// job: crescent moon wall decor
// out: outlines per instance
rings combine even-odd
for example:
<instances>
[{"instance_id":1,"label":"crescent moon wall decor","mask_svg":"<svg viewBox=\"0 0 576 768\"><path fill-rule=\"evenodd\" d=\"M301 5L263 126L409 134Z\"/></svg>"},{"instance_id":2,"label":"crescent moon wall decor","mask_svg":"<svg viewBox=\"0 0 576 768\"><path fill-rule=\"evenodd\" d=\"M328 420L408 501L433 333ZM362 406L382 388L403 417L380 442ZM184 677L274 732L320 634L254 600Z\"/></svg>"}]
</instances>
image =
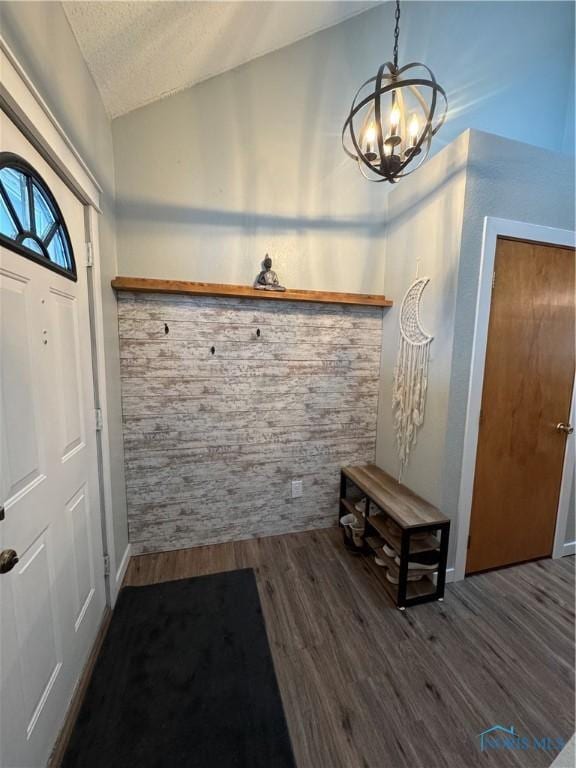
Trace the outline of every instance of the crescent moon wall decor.
<instances>
[{"instance_id":1,"label":"crescent moon wall decor","mask_svg":"<svg viewBox=\"0 0 576 768\"><path fill-rule=\"evenodd\" d=\"M430 346L433 337L423 329L420 319L420 305L422 294L430 278L417 278L408 289L401 304L399 321L400 331L400 340L396 366L394 372L392 404L396 442L400 463L399 482L408 462L411 449L416 439L417 433L423 422L427 389Z\"/></svg>"}]
</instances>

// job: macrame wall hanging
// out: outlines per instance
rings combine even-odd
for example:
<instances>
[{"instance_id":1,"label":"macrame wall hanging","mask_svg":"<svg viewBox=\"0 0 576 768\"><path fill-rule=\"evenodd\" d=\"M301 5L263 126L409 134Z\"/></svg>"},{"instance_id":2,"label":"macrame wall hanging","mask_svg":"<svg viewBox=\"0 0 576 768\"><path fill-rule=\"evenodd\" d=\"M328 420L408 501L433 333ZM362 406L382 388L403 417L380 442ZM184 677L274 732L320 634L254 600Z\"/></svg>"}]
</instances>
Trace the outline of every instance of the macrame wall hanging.
<instances>
[{"instance_id":1,"label":"macrame wall hanging","mask_svg":"<svg viewBox=\"0 0 576 768\"><path fill-rule=\"evenodd\" d=\"M397 449L400 462L399 481L400 483L419 429L423 422L427 389L430 346L433 337L426 333L420 324L420 302L422 294L430 278L419 278L419 261L418 259L416 278L405 294L400 309L400 340L397 360L394 375L392 406L394 417L394 425Z\"/></svg>"}]
</instances>

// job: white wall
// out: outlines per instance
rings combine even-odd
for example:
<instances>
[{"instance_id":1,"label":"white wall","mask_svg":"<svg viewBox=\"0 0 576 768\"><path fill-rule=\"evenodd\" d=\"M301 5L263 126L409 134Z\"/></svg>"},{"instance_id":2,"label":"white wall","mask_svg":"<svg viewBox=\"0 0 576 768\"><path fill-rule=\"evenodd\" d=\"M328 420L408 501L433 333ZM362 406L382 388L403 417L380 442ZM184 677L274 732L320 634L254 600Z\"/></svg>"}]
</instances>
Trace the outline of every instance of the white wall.
<instances>
[{"instance_id":1,"label":"white wall","mask_svg":"<svg viewBox=\"0 0 576 768\"><path fill-rule=\"evenodd\" d=\"M395 305L385 314L382 352L377 447L377 464L397 477L399 469L394 437L393 413L391 409L393 373L398 347L398 324L401 299L416 276L417 258L421 261L418 275L432 278L423 293L421 322L426 331L434 336L430 353L429 386L424 426L419 436L413 459L403 475L403 483L437 506L442 507L445 445L449 405L450 374L452 365L457 282L463 222L469 134L464 133L412 176L397 186L389 196L387 243L386 291L395 298Z\"/></svg>"},{"instance_id":2,"label":"white wall","mask_svg":"<svg viewBox=\"0 0 576 768\"><path fill-rule=\"evenodd\" d=\"M0 7L0 32L97 179L103 189L102 202L103 213L99 220L101 265L106 344L107 388L108 403L110 410L110 436L111 440L114 530L117 554L121 557L127 545L126 503L121 422L119 362L116 301L109 282L117 273L116 248L114 213L114 170L111 127L96 87L88 71L60 3L52 2L1 2Z\"/></svg>"},{"instance_id":3,"label":"white wall","mask_svg":"<svg viewBox=\"0 0 576 768\"><path fill-rule=\"evenodd\" d=\"M364 48L356 32L351 41L341 25L116 120L113 124L119 200L119 267L122 274L237 283L252 283L266 251L270 253L282 281L290 287L371 292L382 291L384 282L382 231L384 209L382 185L368 185L341 151L339 133L345 109L365 71Z\"/></svg>"},{"instance_id":4,"label":"white wall","mask_svg":"<svg viewBox=\"0 0 576 768\"><path fill-rule=\"evenodd\" d=\"M113 121L119 205L118 238L120 272L128 275L246 283L252 280L266 251L271 252L283 282L292 287L358 291L391 291L384 283L384 246L382 237L389 184L368 184L340 148L340 130L357 87L391 55L394 4L386 3L344 23ZM437 151L470 126L556 150L567 146L573 62L573 4L556 2L412 2L402 4L400 61L422 60L429 64L449 94L450 118L434 145Z\"/></svg>"},{"instance_id":5,"label":"white wall","mask_svg":"<svg viewBox=\"0 0 576 768\"><path fill-rule=\"evenodd\" d=\"M423 294L423 325L433 336L425 422L420 432L403 482L440 507L455 523L451 535L450 566L455 552L462 452L483 227L486 215L574 230L574 179L572 159L564 155L480 132L470 131L460 137L390 194L386 278L388 294L400 300L414 276L416 256L419 252L422 258L421 275L430 276L431 282ZM398 340L398 303L384 318L383 349L377 443L377 464L394 473L398 470L391 415L391 381ZM569 525L565 540L574 540Z\"/></svg>"}]
</instances>

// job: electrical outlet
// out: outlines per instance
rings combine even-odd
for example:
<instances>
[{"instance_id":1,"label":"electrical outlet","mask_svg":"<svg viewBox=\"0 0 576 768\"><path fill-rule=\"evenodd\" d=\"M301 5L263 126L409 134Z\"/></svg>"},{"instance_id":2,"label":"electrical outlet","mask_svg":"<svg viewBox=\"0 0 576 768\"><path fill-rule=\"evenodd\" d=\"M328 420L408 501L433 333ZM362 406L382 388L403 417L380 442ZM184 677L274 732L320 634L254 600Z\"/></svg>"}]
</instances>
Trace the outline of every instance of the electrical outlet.
<instances>
[{"instance_id":1,"label":"electrical outlet","mask_svg":"<svg viewBox=\"0 0 576 768\"><path fill-rule=\"evenodd\" d=\"M297 480L293 479L291 484L292 494L292 498L300 498L303 494L303 484L302 480Z\"/></svg>"}]
</instances>

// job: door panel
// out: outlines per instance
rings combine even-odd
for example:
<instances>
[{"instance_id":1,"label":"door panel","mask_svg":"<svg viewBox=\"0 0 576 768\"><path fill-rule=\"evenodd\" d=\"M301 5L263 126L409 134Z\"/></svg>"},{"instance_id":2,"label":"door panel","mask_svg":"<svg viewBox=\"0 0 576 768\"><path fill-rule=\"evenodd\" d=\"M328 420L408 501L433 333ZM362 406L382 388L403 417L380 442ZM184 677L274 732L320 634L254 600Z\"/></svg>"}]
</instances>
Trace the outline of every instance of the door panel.
<instances>
[{"instance_id":1,"label":"door panel","mask_svg":"<svg viewBox=\"0 0 576 768\"><path fill-rule=\"evenodd\" d=\"M61 654L57 651L56 630L56 620L53 609L46 537L44 533L25 553L16 567L13 583L16 611L16 625L19 643L25 705L25 718L27 737L31 733L52 688L61 667Z\"/></svg>"},{"instance_id":2,"label":"door panel","mask_svg":"<svg viewBox=\"0 0 576 768\"><path fill-rule=\"evenodd\" d=\"M37 306L39 301L38 285L33 279L33 264L24 264L0 250L0 381L2 389L0 407L0 437L2 450L0 456L0 486L6 519L0 523L0 544L9 527L10 547L22 554L48 526L48 512L44 502L50 495L48 484L48 441L42 398L44 383L41 366L41 331L36 329Z\"/></svg>"},{"instance_id":3,"label":"door panel","mask_svg":"<svg viewBox=\"0 0 576 768\"><path fill-rule=\"evenodd\" d=\"M573 249L504 239L498 239L494 285L489 326L467 566L467 573L489 569L550 555L552 551L567 435L556 430L556 424L569 420L574 371L574 285L575 261Z\"/></svg>"},{"instance_id":4,"label":"door panel","mask_svg":"<svg viewBox=\"0 0 576 768\"><path fill-rule=\"evenodd\" d=\"M61 455L63 462L71 452L84 445L85 426L80 381L80 362L77 305L75 297L51 289L50 294L52 317L50 333L55 358L54 373L57 382L56 395L56 405L60 427L59 432L61 436Z\"/></svg>"},{"instance_id":5,"label":"door panel","mask_svg":"<svg viewBox=\"0 0 576 768\"><path fill-rule=\"evenodd\" d=\"M95 590L94 583L92 548L90 530L90 519L89 504L84 487L73 499L68 508L68 514L73 535L73 543L75 578L75 630L77 631L87 611Z\"/></svg>"},{"instance_id":6,"label":"door panel","mask_svg":"<svg viewBox=\"0 0 576 768\"><path fill-rule=\"evenodd\" d=\"M30 340L32 336L30 324L30 282L23 277L0 270L0 290L2 354L5 360L11 362L1 367L2 408L1 429L4 436L8 434L20 434L20 440L10 442L10 451L6 453L3 483L3 499L8 503L18 493L25 493L27 487L41 476L40 464L39 433L36 414L38 405L33 389L34 376Z\"/></svg>"},{"instance_id":7,"label":"door panel","mask_svg":"<svg viewBox=\"0 0 576 768\"><path fill-rule=\"evenodd\" d=\"M44 179L62 209L77 262L77 282L22 256L9 247L0 246L0 315L1 449L0 488L6 516L0 523L0 549L15 549L21 561L10 572L0 575L0 765L12 768L39 768L46 764L70 700L97 633L105 602L87 279L81 256L84 246L84 207L0 110L1 149L15 153L29 162Z\"/></svg>"}]
</instances>

